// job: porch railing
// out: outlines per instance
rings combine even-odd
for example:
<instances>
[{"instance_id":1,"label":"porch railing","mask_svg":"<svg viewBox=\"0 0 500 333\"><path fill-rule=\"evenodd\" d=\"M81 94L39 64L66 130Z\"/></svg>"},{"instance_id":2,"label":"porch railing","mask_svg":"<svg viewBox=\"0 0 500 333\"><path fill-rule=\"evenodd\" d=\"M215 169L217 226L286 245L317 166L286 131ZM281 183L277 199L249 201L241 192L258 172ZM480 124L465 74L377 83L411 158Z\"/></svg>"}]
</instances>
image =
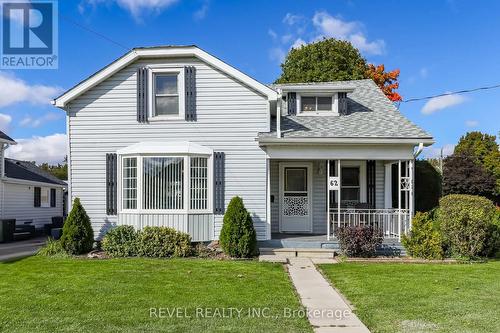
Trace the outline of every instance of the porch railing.
<instances>
[{"instance_id":1,"label":"porch railing","mask_svg":"<svg viewBox=\"0 0 500 333\"><path fill-rule=\"evenodd\" d=\"M407 233L410 229L410 213L408 209L367 209L345 208L340 208L340 222L339 219L339 209L330 209L330 227L331 237L335 237L339 227L350 226L356 226L363 225L376 227L382 230L384 238L396 238L400 239L402 235Z\"/></svg>"}]
</instances>

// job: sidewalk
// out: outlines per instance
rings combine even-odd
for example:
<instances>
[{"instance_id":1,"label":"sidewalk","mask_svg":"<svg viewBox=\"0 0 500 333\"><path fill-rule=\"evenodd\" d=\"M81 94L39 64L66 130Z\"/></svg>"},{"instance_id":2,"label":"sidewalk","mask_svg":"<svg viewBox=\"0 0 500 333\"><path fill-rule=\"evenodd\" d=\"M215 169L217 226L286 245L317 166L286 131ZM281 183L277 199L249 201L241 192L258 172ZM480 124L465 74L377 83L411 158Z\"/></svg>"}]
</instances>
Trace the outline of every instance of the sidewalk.
<instances>
[{"instance_id":1,"label":"sidewalk","mask_svg":"<svg viewBox=\"0 0 500 333\"><path fill-rule=\"evenodd\" d=\"M367 328L352 311L352 310L337 291L331 287L309 258L290 258L287 266L291 278L300 297L303 306L307 308L308 312L308 318L316 333L368 333L370 332Z\"/></svg>"},{"instance_id":2,"label":"sidewalk","mask_svg":"<svg viewBox=\"0 0 500 333\"><path fill-rule=\"evenodd\" d=\"M32 239L7 243L0 243L0 261L7 261L29 256L35 254L38 250L41 247L45 244L47 237L38 237Z\"/></svg>"}]
</instances>

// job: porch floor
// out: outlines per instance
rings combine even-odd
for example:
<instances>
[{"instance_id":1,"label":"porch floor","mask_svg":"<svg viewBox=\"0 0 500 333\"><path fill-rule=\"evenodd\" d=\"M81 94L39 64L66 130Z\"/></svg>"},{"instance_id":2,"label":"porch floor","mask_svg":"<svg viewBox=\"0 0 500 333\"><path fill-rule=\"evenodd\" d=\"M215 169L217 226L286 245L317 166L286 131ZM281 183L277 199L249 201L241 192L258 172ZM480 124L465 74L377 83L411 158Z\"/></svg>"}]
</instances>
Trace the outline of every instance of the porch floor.
<instances>
[{"instance_id":1,"label":"porch floor","mask_svg":"<svg viewBox=\"0 0 500 333\"><path fill-rule=\"evenodd\" d=\"M337 239L331 238L333 239L327 240L326 234L300 234L278 233L273 233L270 240L259 241L258 244L259 248L289 248L320 249L340 249L340 245ZM397 238L384 238L382 245L377 251L379 255L396 256L405 255L405 250Z\"/></svg>"}]
</instances>

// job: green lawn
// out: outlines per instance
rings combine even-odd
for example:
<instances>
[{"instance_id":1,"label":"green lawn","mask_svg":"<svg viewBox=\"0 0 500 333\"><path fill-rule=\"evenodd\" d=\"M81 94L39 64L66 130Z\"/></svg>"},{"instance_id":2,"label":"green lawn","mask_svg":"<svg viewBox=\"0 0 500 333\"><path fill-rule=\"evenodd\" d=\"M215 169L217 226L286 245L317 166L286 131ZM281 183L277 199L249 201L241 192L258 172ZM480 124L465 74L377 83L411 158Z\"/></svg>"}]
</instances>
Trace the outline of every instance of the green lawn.
<instances>
[{"instance_id":1,"label":"green lawn","mask_svg":"<svg viewBox=\"0 0 500 333\"><path fill-rule=\"evenodd\" d=\"M344 263L336 265L322 265L321 268L331 281L351 302L355 306L357 314L372 332L500 332L500 261L481 264L463 264L459 265L441 264L378 264Z\"/></svg>"},{"instance_id":2,"label":"green lawn","mask_svg":"<svg viewBox=\"0 0 500 333\"><path fill-rule=\"evenodd\" d=\"M306 318L285 318L284 308L300 309L300 302L282 265L261 263L253 261L223 261L192 259L159 260L155 259L128 259L94 260L33 257L11 263L0 263L0 332L19 332L230 332L312 332ZM225 315L230 317L229 308L237 308L241 313L239 317L235 309L231 318L217 317L217 309L225 308ZM262 318L256 313L250 317L247 312L249 307L261 308ZM150 308L160 314L159 308L163 308L163 318L150 317ZM181 318L169 318L173 308L179 308Z\"/></svg>"}]
</instances>

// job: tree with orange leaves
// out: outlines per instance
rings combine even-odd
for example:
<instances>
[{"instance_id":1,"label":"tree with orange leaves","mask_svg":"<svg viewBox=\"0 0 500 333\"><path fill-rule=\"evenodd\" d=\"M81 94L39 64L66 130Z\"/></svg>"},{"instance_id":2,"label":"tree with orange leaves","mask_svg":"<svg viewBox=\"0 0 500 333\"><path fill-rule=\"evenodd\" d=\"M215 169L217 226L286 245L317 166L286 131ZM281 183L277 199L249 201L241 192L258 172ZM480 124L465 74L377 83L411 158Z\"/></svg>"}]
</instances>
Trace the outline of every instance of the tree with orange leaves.
<instances>
[{"instance_id":1,"label":"tree with orange leaves","mask_svg":"<svg viewBox=\"0 0 500 333\"><path fill-rule=\"evenodd\" d=\"M394 102L403 100L402 99L401 95L394 90L399 88L398 78L401 70L397 69L386 72L383 64L376 66L372 64L369 64L367 70L367 76L373 80L390 100Z\"/></svg>"}]
</instances>

